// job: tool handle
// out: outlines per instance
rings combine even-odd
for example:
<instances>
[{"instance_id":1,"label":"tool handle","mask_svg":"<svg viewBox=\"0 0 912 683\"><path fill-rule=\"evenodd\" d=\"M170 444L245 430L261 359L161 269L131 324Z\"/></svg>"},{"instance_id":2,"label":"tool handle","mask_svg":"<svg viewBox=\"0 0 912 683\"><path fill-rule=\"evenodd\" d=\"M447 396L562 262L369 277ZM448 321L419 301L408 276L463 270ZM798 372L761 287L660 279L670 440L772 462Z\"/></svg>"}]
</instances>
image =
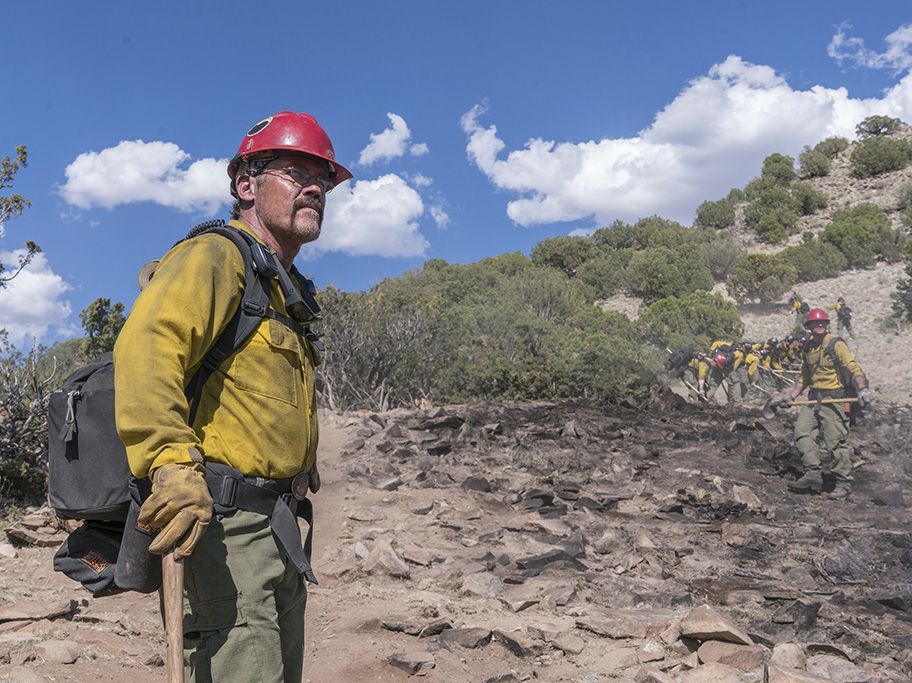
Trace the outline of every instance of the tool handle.
<instances>
[{"instance_id":1,"label":"tool handle","mask_svg":"<svg viewBox=\"0 0 912 683\"><path fill-rule=\"evenodd\" d=\"M792 401L789 402L788 406L805 405L828 404L850 403L859 401L857 397L851 397L849 398L835 398L816 400Z\"/></svg>"},{"instance_id":2,"label":"tool handle","mask_svg":"<svg viewBox=\"0 0 912 683\"><path fill-rule=\"evenodd\" d=\"M184 566L182 561L174 558L173 550L162 556L164 618L167 640L167 647L166 670L168 683L184 683L183 646L183 600Z\"/></svg>"}]
</instances>

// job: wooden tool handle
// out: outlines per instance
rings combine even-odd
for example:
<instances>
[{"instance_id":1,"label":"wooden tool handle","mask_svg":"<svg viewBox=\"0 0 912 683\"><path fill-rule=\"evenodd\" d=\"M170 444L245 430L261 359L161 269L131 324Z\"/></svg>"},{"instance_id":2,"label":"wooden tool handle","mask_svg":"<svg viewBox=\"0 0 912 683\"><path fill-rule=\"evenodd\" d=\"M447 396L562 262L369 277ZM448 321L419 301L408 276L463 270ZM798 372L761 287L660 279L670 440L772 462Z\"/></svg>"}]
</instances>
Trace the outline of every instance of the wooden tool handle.
<instances>
[{"instance_id":1,"label":"wooden tool handle","mask_svg":"<svg viewBox=\"0 0 912 683\"><path fill-rule=\"evenodd\" d=\"M849 403L858 401L858 397L850 397L848 398L835 398L816 400L792 401L788 402L790 406L803 405L830 404Z\"/></svg>"},{"instance_id":2,"label":"wooden tool handle","mask_svg":"<svg viewBox=\"0 0 912 683\"><path fill-rule=\"evenodd\" d=\"M164 616L167 641L167 650L166 667L168 683L184 683L183 648L183 626L182 622L183 602L184 566L182 561L175 559L172 551L164 555L162 559Z\"/></svg>"}]
</instances>

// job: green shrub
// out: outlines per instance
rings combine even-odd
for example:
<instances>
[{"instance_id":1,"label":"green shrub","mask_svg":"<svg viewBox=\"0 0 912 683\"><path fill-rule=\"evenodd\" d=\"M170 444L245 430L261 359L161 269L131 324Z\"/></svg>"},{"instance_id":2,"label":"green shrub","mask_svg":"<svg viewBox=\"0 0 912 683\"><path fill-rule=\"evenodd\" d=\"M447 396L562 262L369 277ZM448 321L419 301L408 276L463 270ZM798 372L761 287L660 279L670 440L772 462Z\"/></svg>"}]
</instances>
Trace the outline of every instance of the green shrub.
<instances>
[{"instance_id":1,"label":"green shrub","mask_svg":"<svg viewBox=\"0 0 912 683\"><path fill-rule=\"evenodd\" d=\"M827 206L827 200L826 195L812 187L809 183L803 182L797 182L792 185L792 194L796 201L799 211L802 216L807 216L817 212Z\"/></svg>"},{"instance_id":2,"label":"green shrub","mask_svg":"<svg viewBox=\"0 0 912 683\"><path fill-rule=\"evenodd\" d=\"M581 264L596 255L597 249L593 241L587 237L563 236L541 240L532 248L531 259L534 264L557 269L572 277Z\"/></svg>"},{"instance_id":3,"label":"green shrub","mask_svg":"<svg viewBox=\"0 0 912 683\"><path fill-rule=\"evenodd\" d=\"M897 196L897 207L901 212L912 207L912 182L908 182L900 186Z\"/></svg>"},{"instance_id":4,"label":"green shrub","mask_svg":"<svg viewBox=\"0 0 912 683\"><path fill-rule=\"evenodd\" d=\"M716 282L726 281L733 271L735 266L744 253L743 248L725 232L711 241L701 245L700 248L704 263Z\"/></svg>"},{"instance_id":5,"label":"green shrub","mask_svg":"<svg viewBox=\"0 0 912 683\"><path fill-rule=\"evenodd\" d=\"M700 289L707 290L713 286L713 278L696 248L691 246L674 249L667 247L656 247L642 250L633 254L625 272L625 286L633 294L642 298L648 304L662 298L681 295Z\"/></svg>"},{"instance_id":6,"label":"green shrub","mask_svg":"<svg viewBox=\"0 0 912 683\"><path fill-rule=\"evenodd\" d=\"M615 294L624 281L624 273L633 251L629 250L620 250L612 252L608 252L587 261L581 265L577 271L577 278L592 289L596 298L607 298Z\"/></svg>"},{"instance_id":7,"label":"green shrub","mask_svg":"<svg viewBox=\"0 0 912 683\"><path fill-rule=\"evenodd\" d=\"M764 242L770 244L780 244L784 242L788 239L789 231L788 226L781 221L778 212L769 212L763 214L756 228L757 236Z\"/></svg>"},{"instance_id":8,"label":"green shrub","mask_svg":"<svg viewBox=\"0 0 912 683\"><path fill-rule=\"evenodd\" d=\"M799 155L799 169L802 177L823 177L829 174L831 166L831 159L822 152L812 149L806 147L803 152Z\"/></svg>"},{"instance_id":9,"label":"green shrub","mask_svg":"<svg viewBox=\"0 0 912 683\"><path fill-rule=\"evenodd\" d=\"M848 261L838 248L831 244L812 240L806 240L803 244L784 249L779 255L785 262L796 268L798 282L810 282L839 275L848 266Z\"/></svg>"},{"instance_id":10,"label":"green shrub","mask_svg":"<svg viewBox=\"0 0 912 683\"><path fill-rule=\"evenodd\" d=\"M876 136L865 139L856 146L850 157L851 175L857 178L863 178L872 177L884 173L903 169L909 163L910 157L909 145L902 140L898 140L887 137Z\"/></svg>"},{"instance_id":11,"label":"green shrub","mask_svg":"<svg viewBox=\"0 0 912 683\"><path fill-rule=\"evenodd\" d=\"M821 153L832 160L841 152L848 148L849 142L845 137L829 137L818 143L813 149L813 151Z\"/></svg>"},{"instance_id":12,"label":"green shrub","mask_svg":"<svg viewBox=\"0 0 912 683\"><path fill-rule=\"evenodd\" d=\"M761 175L761 179L775 185L787 185L791 183L796 176L794 165L794 161L791 157L777 153L773 153L764 159Z\"/></svg>"},{"instance_id":13,"label":"green shrub","mask_svg":"<svg viewBox=\"0 0 912 683\"><path fill-rule=\"evenodd\" d=\"M862 139L879 136L888 136L898 131L902 125L902 121L898 118L894 118L883 115L872 115L861 121L856 127L855 131L857 136Z\"/></svg>"},{"instance_id":14,"label":"green shrub","mask_svg":"<svg viewBox=\"0 0 912 683\"><path fill-rule=\"evenodd\" d=\"M743 189L737 188L732 188L726 197L730 202L734 204L745 200L745 193Z\"/></svg>"},{"instance_id":15,"label":"green shrub","mask_svg":"<svg viewBox=\"0 0 912 683\"><path fill-rule=\"evenodd\" d=\"M820 236L821 240L837 247L844 256L851 268L872 268L878 256L891 260L899 258L904 240L902 235L891 229L889 221L884 211L876 205L863 203L846 210L840 210L834 213L832 222L827 226Z\"/></svg>"},{"instance_id":16,"label":"green shrub","mask_svg":"<svg viewBox=\"0 0 912 683\"><path fill-rule=\"evenodd\" d=\"M799 203L787 188L774 186L751 192L753 196L745 208L744 215L747 225L755 229L762 240L772 244L780 243L797 230L799 215Z\"/></svg>"},{"instance_id":17,"label":"green shrub","mask_svg":"<svg viewBox=\"0 0 912 683\"><path fill-rule=\"evenodd\" d=\"M779 255L757 254L749 254L739 261L727 283L729 292L736 300L744 303L754 300L762 302L769 302L777 300L797 282L797 271L794 266L786 262Z\"/></svg>"},{"instance_id":18,"label":"green shrub","mask_svg":"<svg viewBox=\"0 0 912 683\"><path fill-rule=\"evenodd\" d=\"M912 259L906 264L905 273L907 277L899 280L896 290L891 294L892 304L891 308L893 314L897 319L912 322Z\"/></svg>"},{"instance_id":19,"label":"green shrub","mask_svg":"<svg viewBox=\"0 0 912 683\"><path fill-rule=\"evenodd\" d=\"M662 349L687 347L696 349L706 348L713 339L739 339L743 334L744 326L733 303L716 294L695 293L676 297L663 298L650 305L639 317L636 324L638 332L642 339Z\"/></svg>"},{"instance_id":20,"label":"green shrub","mask_svg":"<svg viewBox=\"0 0 912 683\"><path fill-rule=\"evenodd\" d=\"M695 227L706 228L720 230L727 228L733 225L735 221L735 211L732 202L727 199L722 199L717 201L705 201L698 206L694 223Z\"/></svg>"}]
</instances>

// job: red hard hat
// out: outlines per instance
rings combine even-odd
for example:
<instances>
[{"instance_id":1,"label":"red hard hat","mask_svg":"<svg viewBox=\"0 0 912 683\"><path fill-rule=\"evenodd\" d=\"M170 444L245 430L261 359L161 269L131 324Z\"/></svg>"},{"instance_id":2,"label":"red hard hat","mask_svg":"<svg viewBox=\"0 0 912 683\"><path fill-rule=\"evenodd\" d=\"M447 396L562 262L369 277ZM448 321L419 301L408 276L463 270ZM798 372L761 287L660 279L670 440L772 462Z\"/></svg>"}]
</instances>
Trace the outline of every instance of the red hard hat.
<instances>
[{"instance_id":1,"label":"red hard hat","mask_svg":"<svg viewBox=\"0 0 912 683\"><path fill-rule=\"evenodd\" d=\"M812 322L817 322L821 321L826 322L831 322L825 310L820 308L811 308L807 314L805 320L805 324Z\"/></svg>"},{"instance_id":2,"label":"red hard hat","mask_svg":"<svg viewBox=\"0 0 912 683\"><path fill-rule=\"evenodd\" d=\"M297 113L285 110L277 113L258 122L248 130L240 145L237 153L228 164L227 171L233 182L240 163L259 153L271 151L301 153L326 161L333 172L333 187L351 178L352 174L335 160L334 149L329 137L313 116L306 113Z\"/></svg>"},{"instance_id":3,"label":"red hard hat","mask_svg":"<svg viewBox=\"0 0 912 683\"><path fill-rule=\"evenodd\" d=\"M727 358L725 354L719 353L714 355L712 360L714 365L719 368L723 368L726 364Z\"/></svg>"}]
</instances>

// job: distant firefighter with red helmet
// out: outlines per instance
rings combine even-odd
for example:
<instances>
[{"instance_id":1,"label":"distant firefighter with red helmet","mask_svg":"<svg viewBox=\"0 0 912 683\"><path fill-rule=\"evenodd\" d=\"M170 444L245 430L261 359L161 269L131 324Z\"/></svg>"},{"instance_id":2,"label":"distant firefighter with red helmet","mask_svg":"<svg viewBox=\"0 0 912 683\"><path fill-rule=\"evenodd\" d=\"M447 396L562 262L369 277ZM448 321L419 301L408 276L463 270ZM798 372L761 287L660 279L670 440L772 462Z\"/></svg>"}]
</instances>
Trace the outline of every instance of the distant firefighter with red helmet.
<instances>
[{"instance_id":1,"label":"distant firefighter with red helmet","mask_svg":"<svg viewBox=\"0 0 912 683\"><path fill-rule=\"evenodd\" d=\"M313 522L308 494L320 489L316 458L318 435L315 383L318 349L307 325L320 314L310 304L309 282L292 265L302 245L319 238L327 193L352 176L336 159L331 139L311 114L281 111L249 127L227 169L235 202L225 235L210 231L180 242L165 255L134 305L115 347L116 422L134 476L151 478L152 490L139 511L139 523L156 535L149 552L161 554L172 550L185 564L183 631L185 673L192 681L302 681L307 581L313 581L309 541L302 546L297 517ZM243 310L256 327L236 350L216 364L208 354L216 338L238 321L237 312ZM196 395L192 412L185 388L205 359L212 374ZM248 275L269 288L265 306L245 296ZM246 258L232 238L240 235L251 250Z\"/></svg>"},{"instance_id":2,"label":"distant firefighter with red helmet","mask_svg":"<svg viewBox=\"0 0 912 683\"><path fill-rule=\"evenodd\" d=\"M788 399L794 401L808 388L810 400L838 399L849 398L857 391L857 399L861 407L866 407L873 399L866 377L844 340L831 335L828 330L830 321L826 311L820 308L813 308L806 314L804 324L811 336L804 348L800 380L789 390ZM831 495L842 498L849 495L852 469L847 441L850 423L849 411L851 403L834 402L803 406L796 420L794 435L805 472L801 478L789 486L791 490L803 493L820 493L823 489L821 447L825 450L831 461L829 469L835 479L835 485Z\"/></svg>"}]
</instances>

